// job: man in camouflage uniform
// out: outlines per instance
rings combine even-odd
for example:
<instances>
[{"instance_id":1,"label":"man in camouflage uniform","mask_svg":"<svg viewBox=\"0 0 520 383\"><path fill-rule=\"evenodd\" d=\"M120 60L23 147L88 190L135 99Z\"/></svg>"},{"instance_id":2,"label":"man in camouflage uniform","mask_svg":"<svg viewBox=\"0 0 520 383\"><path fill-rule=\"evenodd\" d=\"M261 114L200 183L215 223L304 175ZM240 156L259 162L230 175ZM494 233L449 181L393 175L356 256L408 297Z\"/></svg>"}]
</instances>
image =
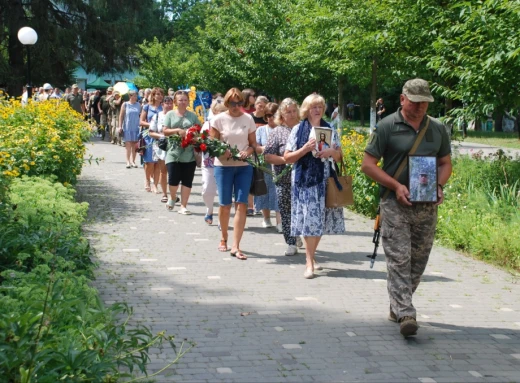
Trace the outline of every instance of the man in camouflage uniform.
<instances>
[{"instance_id":1,"label":"man in camouflage uniform","mask_svg":"<svg viewBox=\"0 0 520 383\"><path fill-rule=\"evenodd\" d=\"M411 196L410 200L414 201L429 202L436 202L437 198L435 191L437 184L429 182L428 174L424 172L419 174L419 181L414 182L410 189Z\"/></svg>"},{"instance_id":2,"label":"man in camouflage uniform","mask_svg":"<svg viewBox=\"0 0 520 383\"><path fill-rule=\"evenodd\" d=\"M390 312L389 319L400 323L400 332L404 337L414 335L418 328L416 320L416 311L412 303L412 296L419 284L432 248L437 220L437 206L443 202L443 187L451 175L451 151L449 137L443 123L426 115L429 102L433 102L428 83L420 78L406 81L400 98L401 108L378 123L365 150L362 169L368 176L380 184L381 197L389 189L388 196L380 202L382 222L381 233L384 251L386 256L388 274L387 283L390 302ZM416 151L415 155L436 156L438 160L438 183L437 188L438 200L437 204L427 203L411 203L408 182L408 172L406 167L396 181L393 176L400 164L407 156L413 145L419 131L427 126L429 118L429 126ZM383 157L383 169L379 168L376 163Z\"/></svg>"}]
</instances>

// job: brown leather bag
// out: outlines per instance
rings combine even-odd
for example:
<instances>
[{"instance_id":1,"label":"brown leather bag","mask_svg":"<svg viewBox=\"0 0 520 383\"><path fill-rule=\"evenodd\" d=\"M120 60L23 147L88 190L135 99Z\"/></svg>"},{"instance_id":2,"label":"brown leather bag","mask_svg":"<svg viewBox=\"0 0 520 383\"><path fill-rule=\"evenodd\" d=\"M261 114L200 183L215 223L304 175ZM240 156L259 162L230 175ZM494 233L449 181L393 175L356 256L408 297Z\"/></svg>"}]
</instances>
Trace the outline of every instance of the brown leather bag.
<instances>
[{"instance_id":1,"label":"brown leather bag","mask_svg":"<svg viewBox=\"0 0 520 383\"><path fill-rule=\"evenodd\" d=\"M342 157L337 178L342 188L343 189L339 190L333 177L329 177L327 181L326 191L326 195L325 204L326 208L334 208L343 207L354 204L353 192L352 183L352 177L345 174L345 166L344 161Z\"/></svg>"}]
</instances>

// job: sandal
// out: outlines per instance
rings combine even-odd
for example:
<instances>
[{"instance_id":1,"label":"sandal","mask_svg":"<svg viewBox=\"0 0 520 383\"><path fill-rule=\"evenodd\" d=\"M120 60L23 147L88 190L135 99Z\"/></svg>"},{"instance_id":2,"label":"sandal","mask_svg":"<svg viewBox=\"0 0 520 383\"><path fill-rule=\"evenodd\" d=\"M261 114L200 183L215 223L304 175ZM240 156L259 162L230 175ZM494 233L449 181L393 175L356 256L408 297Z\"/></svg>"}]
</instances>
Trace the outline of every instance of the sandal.
<instances>
[{"instance_id":1,"label":"sandal","mask_svg":"<svg viewBox=\"0 0 520 383\"><path fill-rule=\"evenodd\" d=\"M175 206L175 204L173 200L169 199L167 202L166 207L169 211L173 211Z\"/></svg>"},{"instance_id":2,"label":"sandal","mask_svg":"<svg viewBox=\"0 0 520 383\"><path fill-rule=\"evenodd\" d=\"M228 251L227 242L227 240L223 240L223 238L220 242L220 246L219 244L218 249L220 252L224 252Z\"/></svg>"},{"instance_id":3,"label":"sandal","mask_svg":"<svg viewBox=\"0 0 520 383\"><path fill-rule=\"evenodd\" d=\"M206 215L204 218L205 222L209 225L211 225L213 221L213 216L211 215Z\"/></svg>"},{"instance_id":4,"label":"sandal","mask_svg":"<svg viewBox=\"0 0 520 383\"><path fill-rule=\"evenodd\" d=\"M238 250L234 252L230 252L230 255L237 258L237 259L242 260L247 260L247 256L244 254L239 250Z\"/></svg>"},{"instance_id":5,"label":"sandal","mask_svg":"<svg viewBox=\"0 0 520 383\"><path fill-rule=\"evenodd\" d=\"M185 207L182 207L182 205L179 211L177 212L184 215L189 215L193 214Z\"/></svg>"},{"instance_id":6,"label":"sandal","mask_svg":"<svg viewBox=\"0 0 520 383\"><path fill-rule=\"evenodd\" d=\"M161 199L161 202L165 203L168 202L168 197L167 196L163 196Z\"/></svg>"}]
</instances>

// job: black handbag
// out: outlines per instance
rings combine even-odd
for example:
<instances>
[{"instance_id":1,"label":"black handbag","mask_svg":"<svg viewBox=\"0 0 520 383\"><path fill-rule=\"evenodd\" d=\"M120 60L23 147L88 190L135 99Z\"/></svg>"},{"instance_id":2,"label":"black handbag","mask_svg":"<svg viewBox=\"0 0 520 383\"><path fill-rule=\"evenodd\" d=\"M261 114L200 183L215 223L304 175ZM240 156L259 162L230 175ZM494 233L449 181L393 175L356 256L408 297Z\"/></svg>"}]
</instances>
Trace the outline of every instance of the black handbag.
<instances>
[{"instance_id":1,"label":"black handbag","mask_svg":"<svg viewBox=\"0 0 520 383\"><path fill-rule=\"evenodd\" d=\"M168 138L166 137L162 137L164 138L160 138L157 142L159 143L157 145L160 150L166 151L167 149L168 142Z\"/></svg>"},{"instance_id":2,"label":"black handbag","mask_svg":"<svg viewBox=\"0 0 520 383\"><path fill-rule=\"evenodd\" d=\"M268 193L268 191L264 176L264 172L260 169L254 166L253 167L253 173L251 185L250 189L250 193L254 196L260 196L264 195ZM260 165L260 162L255 151L254 153L254 160L255 164Z\"/></svg>"}]
</instances>

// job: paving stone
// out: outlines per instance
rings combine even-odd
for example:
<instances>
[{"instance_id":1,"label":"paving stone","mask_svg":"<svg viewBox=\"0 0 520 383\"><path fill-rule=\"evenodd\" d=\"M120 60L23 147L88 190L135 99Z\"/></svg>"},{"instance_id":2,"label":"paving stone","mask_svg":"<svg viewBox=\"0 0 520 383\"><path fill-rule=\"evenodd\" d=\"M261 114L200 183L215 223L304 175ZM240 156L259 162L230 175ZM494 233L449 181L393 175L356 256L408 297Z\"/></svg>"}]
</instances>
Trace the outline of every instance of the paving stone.
<instances>
[{"instance_id":1,"label":"paving stone","mask_svg":"<svg viewBox=\"0 0 520 383\"><path fill-rule=\"evenodd\" d=\"M149 327L153 334L162 331L175 336L177 351L184 338L196 345L173 366L154 379L158 382L355 382L420 382L420 378L438 382L520 382L520 323L516 313L520 311L520 283L511 283L512 277L508 273L450 250L434 246L426 272L414 296L420 327L417 336L405 341L399 333L399 327L386 319L388 312L387 277L382 248L372 270L365 255L372 252L373 221L344 210L347 235L322 237L317 252L317 260L326 267L311 280L304 279L305 251L294 257L283 256L283 237L274 230L262 229L260 217L248 217L240 248L250 257L244 262L216 250L221 234L215 225L204 224L205 207L200 193L201 173L197 168L189 205L191 216L167 213L159 195L142 192L143 171L123 173L124 149L94 139L88 150L95 157L106 157L103 163L86 165L79 177L77 198L90 204L88 220L84 227L99 268L92 283L107 304L124 301L134 308L127 327L134 328L138 322ZM175 352L164 344L150 351L150 371L158 371L175 358ZM233 230L230 226L228 245L232 246ZM482 276L488 276L490 283L482 283ZM218 209L216 203L214 217L218 221ZM216 369L232 369L223 374ZM213 281L207 276L221 276ZM114 216L105 218L107 211Z\"/></svg>"},{"instance_id":2,"label":"paving stone","mask_svg":"<svg viewBox=\"0 0 520 383\"><path fill-rule=\"evenodd\" d=\"M233 373L232 369L231 368L223 367L219 367L221 368L217 368L217 372L220 374L229 374Z\"/></svg>"},{"instance_id":3,"label":"paving stone","mask_svg":"<svg viewBox=\"0 0 520 383\"><path fill-rule=\"evenodd\" d=\"M502 334L490 334L490 336L496 339L503 340L510 339L510 337L506 335Z\"/></svg>"},{"instance_id":4,"label":"paving stone","mask_svg":"<svg viewBox=\"0 0 520 383\"><path fill-rule=\"evenodd\" d=\"M281 346L285 349L302 349L302 346L298 344L284 344Z\"/></svg>"}]
</instances>

